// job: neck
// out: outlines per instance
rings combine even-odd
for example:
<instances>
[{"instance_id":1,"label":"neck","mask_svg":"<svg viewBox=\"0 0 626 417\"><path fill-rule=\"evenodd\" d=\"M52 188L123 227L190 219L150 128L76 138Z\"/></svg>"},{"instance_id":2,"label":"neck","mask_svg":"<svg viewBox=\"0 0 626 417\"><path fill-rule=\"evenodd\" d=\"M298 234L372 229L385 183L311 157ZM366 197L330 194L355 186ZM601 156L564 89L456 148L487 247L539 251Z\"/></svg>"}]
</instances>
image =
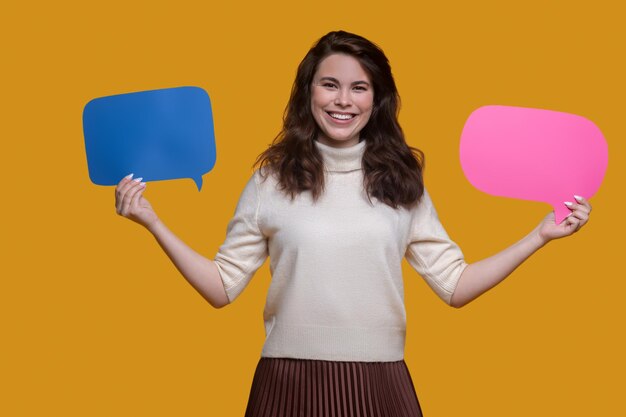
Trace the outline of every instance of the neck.
<instances>
[{"instance_id":1,"label":"neck","mask_svg":"<svg viewBox=\"0 0 626 417\"><path fill-rule=\"evenodd\" d=\"M354 146L360 142L360 138L352 138L348 140L336 140L330 139L322 135L315 140L320 143L335 148L348 148Z\"/></svg>"},{"instance_id":2,"label":"neck","mask_svg":"<svg viewBox=\"0 0 626 417\"><path fill-rule=\"evenodd\" d=\"M315 140L314 142L324 161L324 167L326 171L335 172L346 172L361 169L361 164L362 158L366 145L366 141L364 140L348 147L334 147Z\"/></svg>"}]
</instances>

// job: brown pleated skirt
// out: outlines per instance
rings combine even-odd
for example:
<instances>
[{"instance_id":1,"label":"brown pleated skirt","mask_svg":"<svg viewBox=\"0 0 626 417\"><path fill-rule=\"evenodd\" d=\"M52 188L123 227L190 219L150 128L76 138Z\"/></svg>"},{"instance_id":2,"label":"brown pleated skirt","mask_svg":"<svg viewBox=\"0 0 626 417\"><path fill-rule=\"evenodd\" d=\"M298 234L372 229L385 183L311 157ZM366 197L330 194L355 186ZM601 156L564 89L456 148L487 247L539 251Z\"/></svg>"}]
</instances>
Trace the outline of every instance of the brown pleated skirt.
<instances>
[{"instance_id":1,"label":"brown pleated skirt","mask_svg":"<svg viewBox=\"0 0 626 417\"><path fill-rule=\"evenodd\" d=\"M245 417L421 417L422 414L410 374L404 361L390 362L343 362L262 357L257 366L253 380Z\"/></svg>"}]
</instances>

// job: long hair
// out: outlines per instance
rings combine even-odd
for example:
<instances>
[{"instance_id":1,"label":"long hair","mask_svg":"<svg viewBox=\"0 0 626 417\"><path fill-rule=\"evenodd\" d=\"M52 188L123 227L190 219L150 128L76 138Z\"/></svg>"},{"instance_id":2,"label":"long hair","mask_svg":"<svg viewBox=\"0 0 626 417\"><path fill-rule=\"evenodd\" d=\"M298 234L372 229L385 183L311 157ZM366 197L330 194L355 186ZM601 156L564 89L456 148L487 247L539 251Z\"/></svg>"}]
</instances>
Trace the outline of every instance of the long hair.
<instances>
[{"instance_id":1,"label":"long hair","mask_svg":"<svg viewBox=\"0 0 626 417\"><path fill-rule=\"evenodd\" d=\"M365 189L370 200L374 198L394 208L401 206L409 208L418 202L424 191L423 180L424 154L418 149L409 147L397 119L400 105L400 99L387 57L380 48L363 37L342 31L327 33L311 48L299 65L289 101L283 116L283 127L268 149L259 155L254 165L260 167L263 175L270 173L277 175L279 188L293 198L302 191L310 191L315 201L324 191L324 172L323 159L314 142L320 131L312 115L311 102L311 91L313 78L321 61L332 53L341 53L355 57L370 77L373 85L374 99L371 117L360 133L360 139L366 141L362 162Z\"/></svg>"}]
</instances>

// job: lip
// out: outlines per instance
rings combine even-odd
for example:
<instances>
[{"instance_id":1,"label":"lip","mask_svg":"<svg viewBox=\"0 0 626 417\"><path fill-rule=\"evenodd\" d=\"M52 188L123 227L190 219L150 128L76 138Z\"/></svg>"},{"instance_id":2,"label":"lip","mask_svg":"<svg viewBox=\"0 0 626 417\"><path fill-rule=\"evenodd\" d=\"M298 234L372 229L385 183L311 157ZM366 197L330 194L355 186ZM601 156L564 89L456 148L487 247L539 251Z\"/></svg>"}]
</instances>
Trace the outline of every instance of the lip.
<instances>
[{"instance_id":1,"label":"lip","mask_svg":"<svg viewBox=\"0 0 626 417\"><path fill-rule=\"evenodd\" d=\"M336 124L341 124L339 125L348 124L354 121L358 116L358 114L353 113L349 112L333 111L325 111L326 117L331 121ZM352 115L353 117L349 119L343 120L334 118L329 114L332 113L344 115Z\"/></svg>"}]
</instances>

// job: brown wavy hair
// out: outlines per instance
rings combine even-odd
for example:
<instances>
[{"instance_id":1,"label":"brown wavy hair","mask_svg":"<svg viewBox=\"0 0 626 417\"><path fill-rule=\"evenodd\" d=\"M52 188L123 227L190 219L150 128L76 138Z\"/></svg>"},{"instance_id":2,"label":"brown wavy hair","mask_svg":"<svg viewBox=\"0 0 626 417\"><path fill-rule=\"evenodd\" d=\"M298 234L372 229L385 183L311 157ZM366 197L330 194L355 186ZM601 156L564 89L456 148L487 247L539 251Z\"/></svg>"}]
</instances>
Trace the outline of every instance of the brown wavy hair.
<instances>
[{"instance_id":1,"label":"brown wavy hair","mask_svg":"<svg viewBox=\"0 0 626 417\"><path fill-rule=\"evenodd\" d=\"M361 36L342 31L335 31L327 34L318 40L305 56L298 68L291 95L283 116L283 127L268 149L259 155L254 165L260 167L262 175L275 174L280 188L293 198L302 191L310 191L315 201L324 191L324 170L322 157L314 143L320 131L312 115L311 102L311 91L313 78L321 61L328 56L335 53L347 54L356 58L370 77L373 85L374 99L372 114L367 124L360 133L360 140L366 141L362 162L365 189L370 200L375 198L395 209L399 206L409 208L418 202L424 191L423 178L424 156L423 152L408 145L397 119L400 105L400 99L387 57L379 47Z\"/></svg>"}]
</instances>

